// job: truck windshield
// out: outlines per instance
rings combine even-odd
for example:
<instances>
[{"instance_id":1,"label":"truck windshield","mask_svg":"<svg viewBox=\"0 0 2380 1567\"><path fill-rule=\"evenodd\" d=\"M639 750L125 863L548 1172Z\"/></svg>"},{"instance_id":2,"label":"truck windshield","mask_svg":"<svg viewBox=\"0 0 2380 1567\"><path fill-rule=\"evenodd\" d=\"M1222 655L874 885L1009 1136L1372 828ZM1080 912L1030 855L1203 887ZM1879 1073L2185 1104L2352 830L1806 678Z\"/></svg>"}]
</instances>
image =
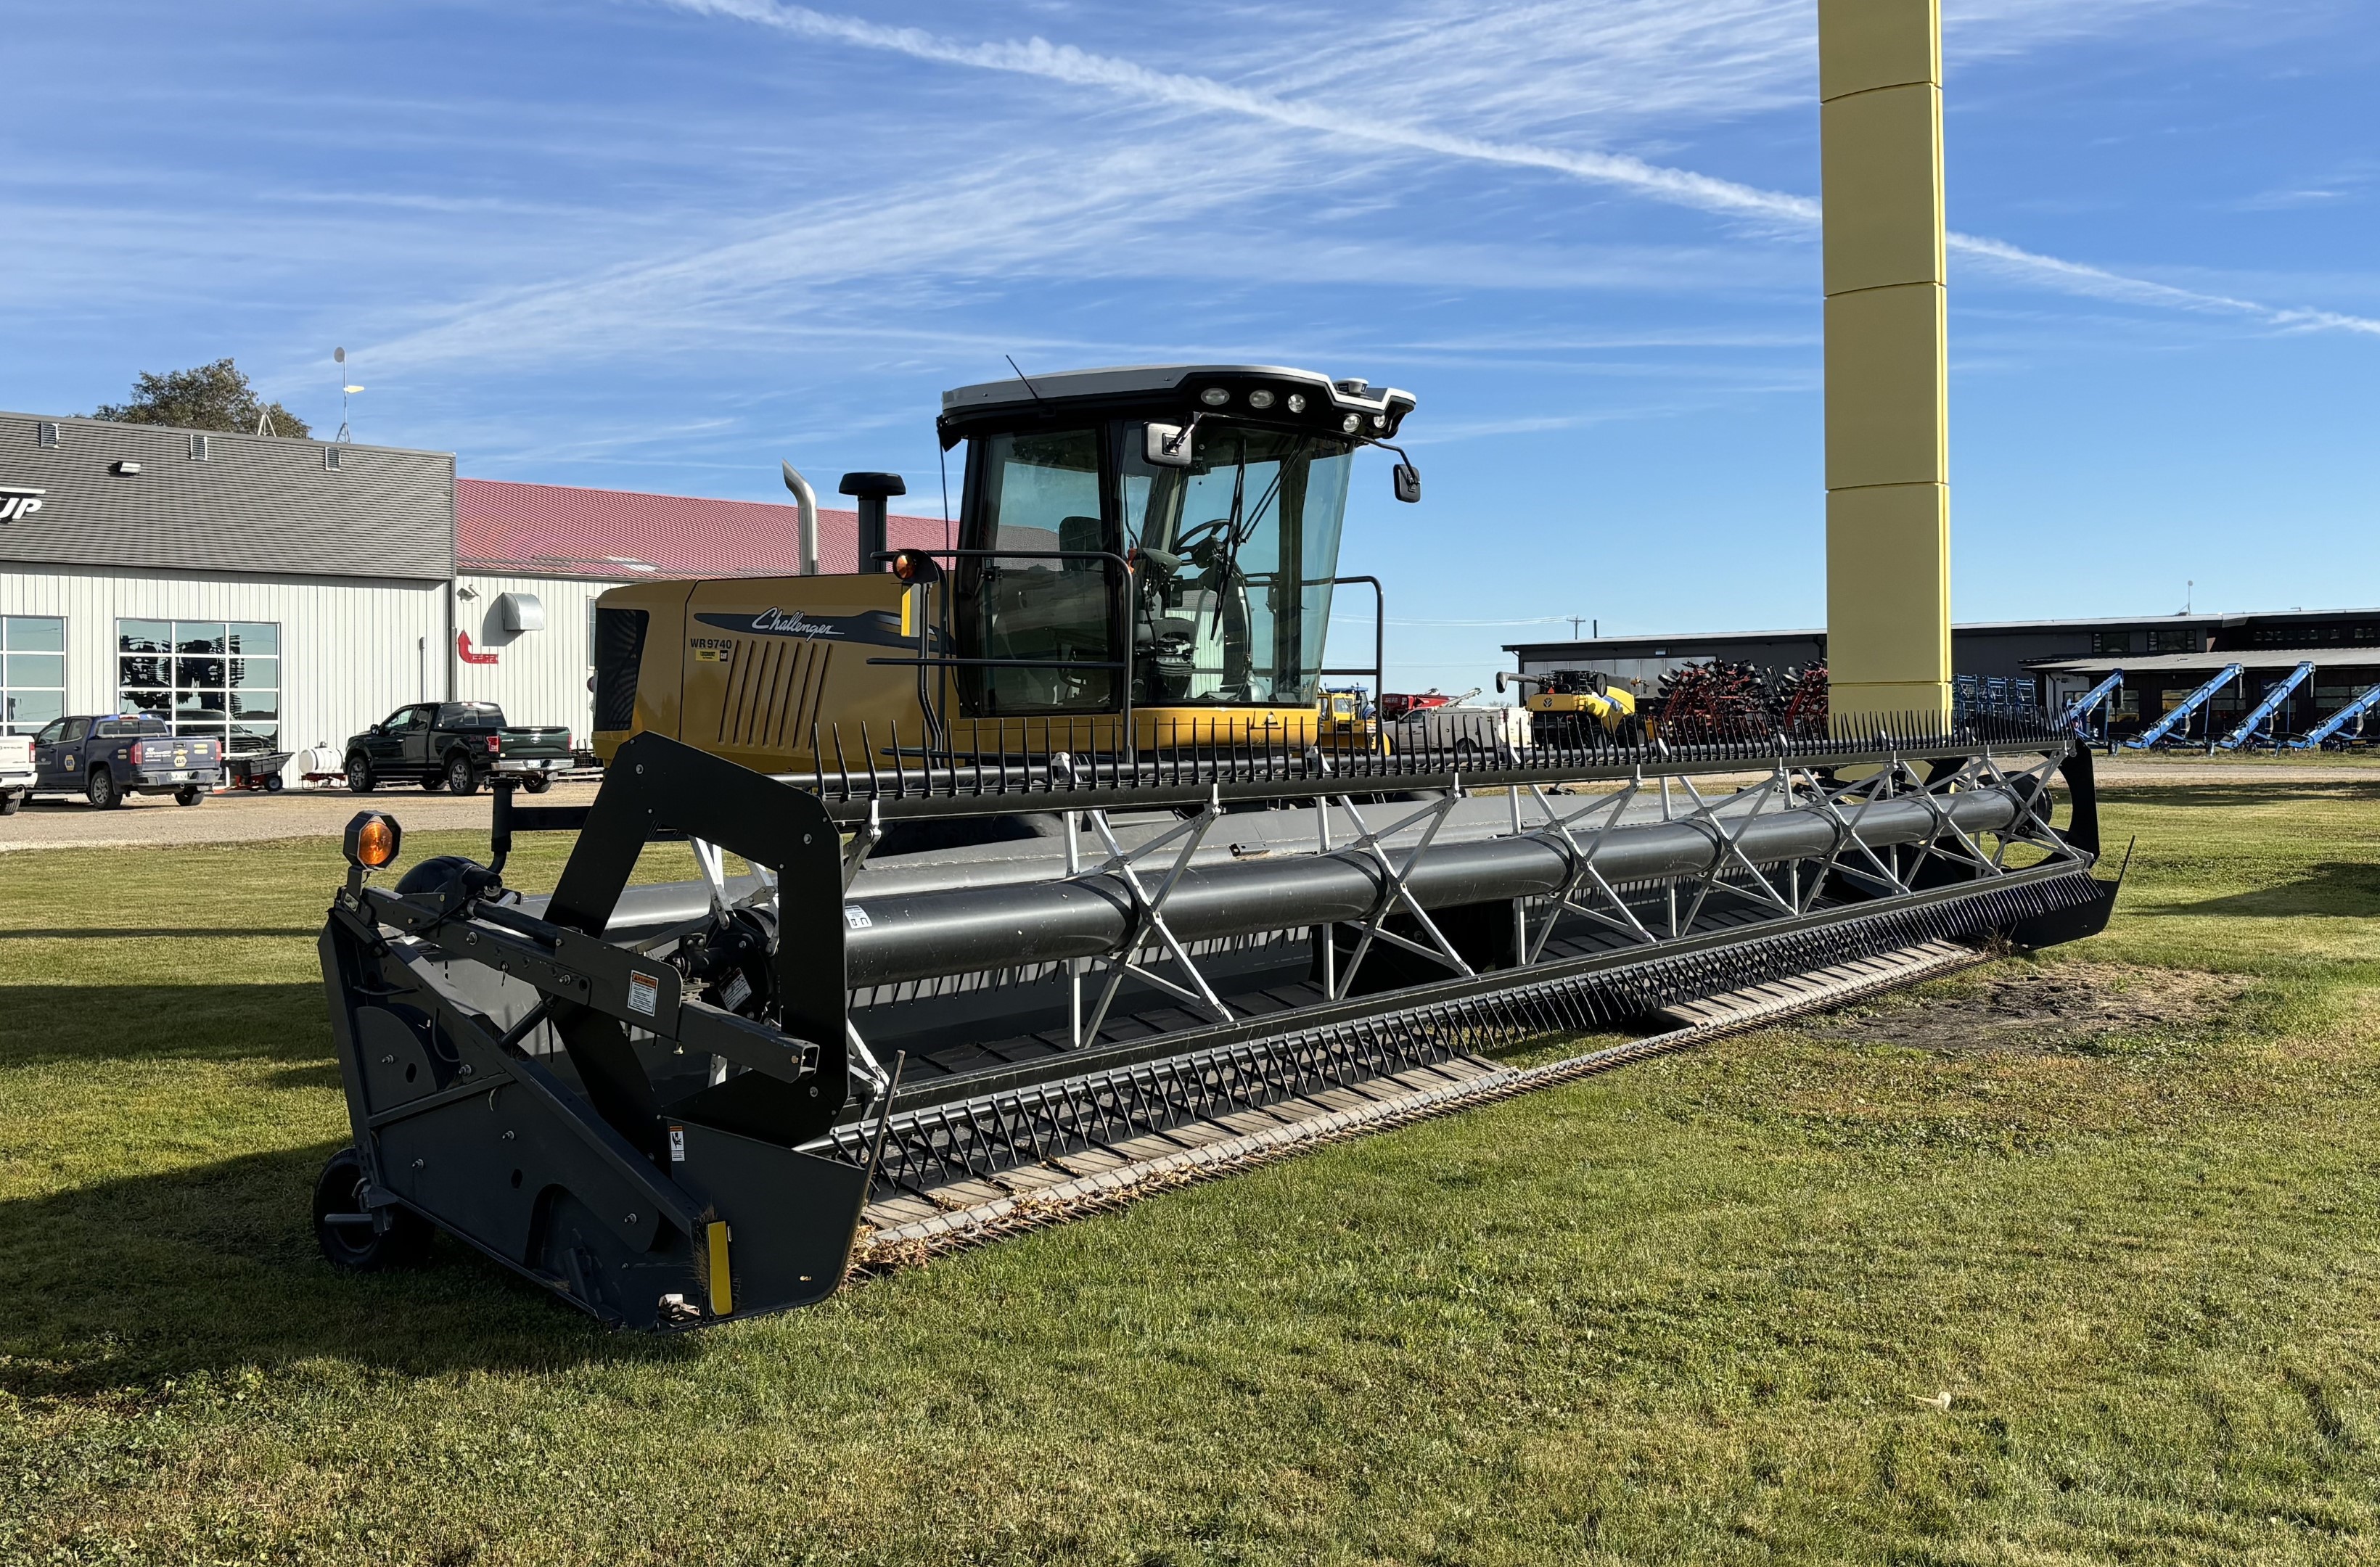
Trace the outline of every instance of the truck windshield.
<instances>
[{"instance_id":1,"label":"truck windshield","mask_svg":"<svg viewBox=\"0 0 2380 1567\"><path fill-rule=\"evenodd\" d=\"M1142 705L1239 704L1312 705L1317 698L1353 449L1346 442L1209 420L1194 432L1195 465L1187 468L1149 466L1138 438L1123 443L1123 493L1128 545L1139 553L1134 611L1135 702Z\"/></svg>"}]
</instances>

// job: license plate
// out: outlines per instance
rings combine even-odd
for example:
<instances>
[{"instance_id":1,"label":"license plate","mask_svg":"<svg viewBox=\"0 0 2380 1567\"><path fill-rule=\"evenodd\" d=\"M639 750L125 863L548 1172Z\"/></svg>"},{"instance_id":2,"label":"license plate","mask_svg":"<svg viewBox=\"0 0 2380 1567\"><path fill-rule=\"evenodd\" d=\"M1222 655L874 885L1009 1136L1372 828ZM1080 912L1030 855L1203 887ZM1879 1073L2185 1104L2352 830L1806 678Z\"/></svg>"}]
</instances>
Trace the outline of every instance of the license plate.
<instances>
[{"instance_id":1,"label":"license plate","mask_svg":"<svg viewBox=\"0 0 2380 1567\"><path fill-rule=\"evenodd\" d=\"M171 781L179 782L188 781L190 772L185 770L173 771L169 774Z\"/></svg>"}]
</instances>

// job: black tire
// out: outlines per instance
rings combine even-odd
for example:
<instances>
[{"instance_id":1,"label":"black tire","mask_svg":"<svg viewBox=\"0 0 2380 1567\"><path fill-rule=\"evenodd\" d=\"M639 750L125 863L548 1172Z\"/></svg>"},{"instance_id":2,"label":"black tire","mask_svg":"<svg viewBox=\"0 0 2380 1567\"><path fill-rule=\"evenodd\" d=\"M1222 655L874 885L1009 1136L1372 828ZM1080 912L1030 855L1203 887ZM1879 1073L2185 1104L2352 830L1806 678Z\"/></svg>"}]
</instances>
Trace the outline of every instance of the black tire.
<instances>
[{"instance_id":1,"label":"black tire","mask_svg":"<svg viewBox=\"0 0 2380 1567\"><path fill-rule=\"evenodd\" d=\"M360 1216L366 1212L361 1197L365 1172L353 1147L334 1152L317 1179L313 1198L314 1225L318 1245L328 1262L351 1271L367 1272L418 1266L426 1258L434 1230L417 1214L402 1207L388 1209L385 1227L378 1229L368 1223L336 1221L337 1216Z\"/></svg>"},{"instance_id":2,"label":"black tire","mask_svg":"<svg viewBox=\"0 0 2380 1567\"><path fill-rule=\"evenodd\" d=\"M88 775L86 788L87 798L94 808L105 810L120 808L124 802L124 797L108 768L93 768Z\"/></svg>"},{"instance_id":3,"label":"black tire","mask_svg":"<svg viewBox=\"0 0 2380 1567\"><path fill-rule=\"evenodd\" d=\"M550 789L553 781L550 774L540 772L526 775L523 780L523 785L528 793L534 795L545 793Z\"/></svg>"},{"instance_id":4,"label":"black tire","mask_svg":"<svg viewBox=\"0 0 2380 1567\"><path fill-rule=\"evenodd\" d=\"M353 794L368 794L375 787L376 780L368 759L358 752L348 757L345 764L346 785Z\"/></svg>"},{"instance_id":5,"label":"black tire","mask_svg":"<svg viewBox=\"0 0 2380 1567\"><path fill-rule=\"evenodd\" d=\"M444 773L446 788L455 796L471 796L479 791L480 780L480 775L474 769L468 756L458 753L447 759Z\"/></svg>"},{"instance_id":6,"label":"black tire","mask_svg":"<svg viewBox=\"0 0 2380 1567\"><path fill-rule=\"evenodd\" d=\"M437 792L446 787L446 781L443 773L433 772L424 774L419 781L421 787L427 792Z\"/></svg>"},{"instance_id":7,"label":"black tire","mask_svg":"<svg viewBox=\"0 0 2380 1567\"><path fill-rule=\"evenodd\" d=\"M285 787L285 781L282 775L277 772L270 775L264 781L263 787L266 793L281 793Z\"/></svg>"},{"instance_id":8,"label":"black tire","mask_svg":"<svg viewBox=\"0 0 2380 1567\"><path fill-rule=\"evenodd\" d=\"M20 794L11 793L5 796L0 796L0 816L10 816L18 813L26 796Z\"/></svg>"},{"instance_id":9,"label":"black tire","mask_svg":"<svg viewBox=\"0 0 2380 1567\"><path fill-rule=\"evenodd\" d=\"M195 788L187 788L176 791L175 797L176 805L185 808L198 806L207 797L204 792Z\"/></svg>"}]
</instances>

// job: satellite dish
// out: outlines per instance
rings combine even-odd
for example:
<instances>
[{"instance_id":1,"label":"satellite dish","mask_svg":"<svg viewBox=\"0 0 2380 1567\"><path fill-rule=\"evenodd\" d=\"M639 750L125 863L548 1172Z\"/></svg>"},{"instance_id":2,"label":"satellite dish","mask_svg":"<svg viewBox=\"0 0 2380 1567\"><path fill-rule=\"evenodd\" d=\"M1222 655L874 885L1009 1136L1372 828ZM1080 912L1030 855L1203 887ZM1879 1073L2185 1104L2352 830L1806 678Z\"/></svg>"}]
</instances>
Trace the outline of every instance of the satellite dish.
<instances>
[{"instance_id":1,"label":"satellite dish","mask_svg":"<svg viewBox=\"0 0 2380 1567\"><path fill-rule=\"evenodd\" d=\"M346 357L344 347L334 347L334 361L344 365Z\"/></svg>"}]
</instances>

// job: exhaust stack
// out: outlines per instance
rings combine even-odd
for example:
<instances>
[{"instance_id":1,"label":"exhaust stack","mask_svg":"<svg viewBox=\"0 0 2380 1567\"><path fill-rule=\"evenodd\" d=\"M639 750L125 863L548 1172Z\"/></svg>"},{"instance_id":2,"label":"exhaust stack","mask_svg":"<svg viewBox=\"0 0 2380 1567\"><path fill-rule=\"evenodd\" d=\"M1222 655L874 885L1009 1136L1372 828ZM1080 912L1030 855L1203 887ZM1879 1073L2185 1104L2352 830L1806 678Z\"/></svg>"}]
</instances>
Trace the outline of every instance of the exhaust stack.
<instances>
[{"instance_id":1,"label":"exhaust stack","mask_svg":"<svg viewBox=\"0 0 2380 1567\"><path fill-rule=\"evenodd\" d=\"M799 575L809 577L820 575L818 507L814 490L804 477L786 461L782 465L784 485L795 498L797 510L797 552Z\"/></svg>"}]
</instances>

